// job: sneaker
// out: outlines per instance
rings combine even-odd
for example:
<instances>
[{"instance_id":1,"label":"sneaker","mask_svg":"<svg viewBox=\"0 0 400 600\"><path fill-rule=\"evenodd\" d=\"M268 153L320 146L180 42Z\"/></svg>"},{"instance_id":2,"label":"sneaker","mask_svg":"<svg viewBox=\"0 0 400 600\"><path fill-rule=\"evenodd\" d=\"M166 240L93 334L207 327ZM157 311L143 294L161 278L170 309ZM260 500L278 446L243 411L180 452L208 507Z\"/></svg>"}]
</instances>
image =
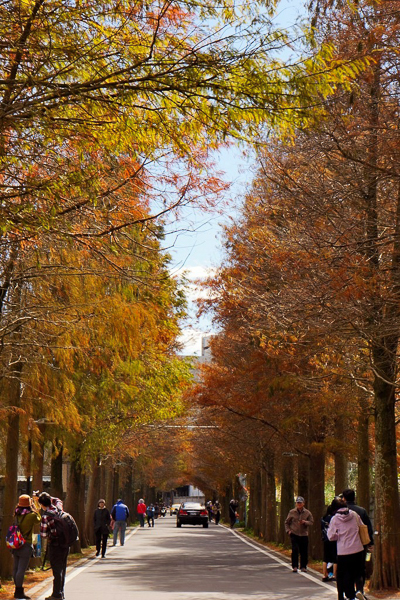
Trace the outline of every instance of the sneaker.
<instances>
[{"instance_id":1,"label":"sneaker","mask_svg":"<svg viewBox=\"0 0 400 600\"><path fill-rule=\"evenodd\" d=\"M301 570L300 568L301 572L306 573L307 573L307 568L302 568Z\"/></svg>"},{"instance_id":2,"label":"sneaker","mask_svg":"<svg viewBox=\"0 0 400 600\"><path fill-rule=\"evenodd\" d=\"M94 556L98 557L100 554L100 552L96 552L96 555Z\"/></svg>"},{"instance_id":3,"label":"sneaker","mask_svg":"<svg viewBox=\"0 0 400 600\"><path fill-rule=\"evenodd\" d=\"M322 581L325 582L330 581L330 580L329 576L326 576L322 578Z\"/></svg>"},{"instance_id":4,"label":"sneaker","mask_svg":"<svg viewBox=\"0 0 400 600\"><path fill-rule=\"evenodd\" d=\"M364 595L361 591L357 591L355 595L355 598L358 600L365 600L365 596Z\"/></svg>"},{"instance_id":5,"label":"sneaker","mask_svg":"<svg viewBox=\"0 0 400 600\"><path fill-rule=\"evenodd\" d=\"M297 573L298 571L298 569L297 568L293 568L292 571L293 573Z\"/></svg>"}]
</instances>

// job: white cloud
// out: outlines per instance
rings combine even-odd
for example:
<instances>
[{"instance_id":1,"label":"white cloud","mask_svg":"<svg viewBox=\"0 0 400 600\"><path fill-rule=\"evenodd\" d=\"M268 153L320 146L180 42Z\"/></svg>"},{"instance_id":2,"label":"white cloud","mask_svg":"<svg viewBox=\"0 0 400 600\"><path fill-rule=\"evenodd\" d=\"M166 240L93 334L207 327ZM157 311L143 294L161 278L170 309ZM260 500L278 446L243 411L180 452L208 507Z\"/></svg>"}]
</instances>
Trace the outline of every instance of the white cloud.
<instances>
[{"instance_id":1,"label":"white cloud","mask_svg":"<svg viewBox=\"0 0 400 600\"><path fill-rule=\"evenodd\" d=\"M182 329L179 341L183 346L182 350L180 354L188 356L194 355L199 356L201 355L202 338L207 334L199 329L191 328L187 329Z\"/></svg>"},{"instance_id":2,"label":"white cloud","mask_svg":"<svg viewBox=\"0 0 400 600\"><path fill-rule=\"evenodd\" d=\"M203 280L209 277L215 276L218 270L215 268L207 268L198 264L197 266L182 267L172 272L172 277L177 278L183 276L188 280L192 281L197 280Z\"/></svg>"}]
</instances>

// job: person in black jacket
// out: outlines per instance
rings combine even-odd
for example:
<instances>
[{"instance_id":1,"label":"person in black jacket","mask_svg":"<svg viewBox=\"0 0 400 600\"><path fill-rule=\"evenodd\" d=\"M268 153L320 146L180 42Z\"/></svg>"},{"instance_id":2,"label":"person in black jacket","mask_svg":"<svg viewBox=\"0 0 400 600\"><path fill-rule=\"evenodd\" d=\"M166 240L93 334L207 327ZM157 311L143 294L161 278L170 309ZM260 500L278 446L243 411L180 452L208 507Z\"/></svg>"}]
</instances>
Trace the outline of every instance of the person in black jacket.
<instances>
[{"instance_id":1,"label":"person in black jacket","mask_svg":"<svg viewBox=\"0 0 400 600\"><path fill-rule=\"evenodd\" d=\"M322 581L326 582L329 581L336 581L337 571L337 546L336 541L330 541L327 535L327 529L328 531L330 521L335 511L333 503L327 507L326 514L321 519L321 529L323 545L323 574ZM328 565L333 565L333 571L329 577L329 570Z\"/></svg>"},{"instance_id":2,"label":"person in black jacket","mask_svg":"<svg viewBox=\"0 0 400 600\"><path fill-rule=\"evenodd\" d=\"M236 522L237 516L238 502L234 499L232 499L229 504L229 512L230 528L233 529Z\"/></svg>"},{"instance_id":3,"label":"person in black jacket","mask_svg":"<svg viewBox=\"0 0 400 600\"><path fill-rule=\"evenodd\" d=\"M106 507L104 498L98 501L98 507L94 513L94 528L96 539L96 556L100 556L100 546L101 550L102 558L105 558L107 545L107 541L109 536L109 526L111 521L111 517L110 513Z\"/></svg>"}]
</instances>

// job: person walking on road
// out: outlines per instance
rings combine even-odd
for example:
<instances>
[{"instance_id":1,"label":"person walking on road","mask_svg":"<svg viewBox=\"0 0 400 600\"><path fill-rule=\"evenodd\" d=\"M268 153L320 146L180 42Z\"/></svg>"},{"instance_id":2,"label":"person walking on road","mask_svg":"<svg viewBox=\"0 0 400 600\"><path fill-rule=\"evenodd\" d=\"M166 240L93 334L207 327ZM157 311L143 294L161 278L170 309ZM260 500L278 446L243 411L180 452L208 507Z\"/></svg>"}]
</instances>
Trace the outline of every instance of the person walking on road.
<instances>
[{"instance_id":1,"label":"person walking on road","mask_svg":"<svg viewBox=\"0 0 400 600\"><path fill-rule=\"evenodd\" d=\"M348 508L352 510L358 514L364 524L367 525L370 542L367 546L364 546L364 565L363 580L363 584L362 593L365 584L366 576L366 561L367 553L371 553L373 550L374 541L373 540L374 534L372 524L366 509L362 507L357 505L355 501L355 493L354 489L347 489L342 492L343 498Z\"/></svg>"},{"instance_id":2,"label":"person walking on road","mask_svg":"<svg viewBox=\"0 0 400 600\"><path fill-rule=\"evenodd\" d=\"M333 515L332 504L327 507L326 514L321 519L321 529L323 545L323 575L322 580L323 582L332 581L336 581L337 571L337 550L336 541L330 541L327 536L329 525Z\"/></svg>"},{"instance_id":3,"label":"person walking on road","mask_svg":"<svg viewBox=\"0 0 400 600\"><path fill-rule=\"evenodd\" d=\"M148 527L154 527L154 513L155 511L154 506L155 505L151 504L147 507L146 511Z\"/></svg>"},{"instance_id":4,"label":"person walking on road","mask_svg":"<svg viewBox=\"0 0 400 600\"><path fill-rule=\"evenodd\" d=\"M102 558L105 558L108 538L109 534L109 528L111 520L111 516L109 511L106 507L104 498L98 501L98 507L94 513L94 527L96 543L96 556L99 556L101 551Z\"/></svg>"},{"instance_id":5,"label":"person walking on road","mask_svg":"<svg viewBox=\"0 0 400 600\"><path fill-rule=\"evenodd\" d=\"M61 543L57 529L54 517L60 517L63 511L57 506L62 506L61 500L52 497L45 492L42 492L37 500L44 512L41 519L40 532L41 537L47 540L47 550L50 564L53 574L53 590L51 596L47 597L46 600L60 600L64 598L64 588L67 565L67 560L69 552L69 546Z\"/></svg>"},{"instance_id":6,"label":"person walking on road","mask_svg":"<svg viewBox=\"0 0 400 600\"><path fill-rule=\"evenodd\" d=\"M363 600L364 596L362 592L363 586L364 558L364 548L360 538L359 527L362 523L360 518L356 512L349 509L342 499L334 499L332 505L334 514L329 524L327 535L329 540L337 542L337 582L338 600L343 600L343 593L347 600Z\"/></svg>"},{"instance_id":7,"label":"person walking on road","mask_svg":"<svg viewBox=\"0 0 400 600\"><path fill-rule=\"evenodd\" d=\"M144 499L140 499L137 506L137 514L139 519L140 525L140 527L144 527L145 521L144 522L146 511L147 513L146 503L145 505Z\"/></svg>"},{"instance_id":8,"label":"person walking on road","mask_svg":"<svg viewBox=\"0 0 400 600\"><path fill-rule=\"evenodd\" d=\"M237 516L238 502L234 499L232 499L229 504L229 512L230 528L233 529L236 522Z\"/></svg>"},{"instance_id":9,"label":"person walking on road","mask_svg":"<svg viewBox=\"0 0 400 600\"><path fill-rule=\"evenodd\" d=\"M14 514L15 518L25 542L20 548L12 550L13 562L13 579L15 586L14 598L19 599L29 599L30 597L25 594L23 584L24 578L30 559L33 554L32 535L34 525L41 521L41 517L39 513L39 506L35 497L32 500L29 495L20 495Z\"/></svg>"},{"instance_id":10,"label":"person walking on road","mask_svg":"<svg viewBox=\"0 0 400 600\"><path fill-rule=\"evenodd\" d=\"M218 500L216 500L213 505L212 510L213 515L215 523L218 525L220 520L221 514L221 509L220 504Z\"/></svg>"},{"instance_id":11,"label":"person walking on road","mask_svg":"<svg viewBox=\"0 0 400 600\"><path fill-rule=\"evenodd\" d=\"M299 566L299 555L300 557L300 570L307 573L308 555L308 543L309 527L313 525L313 517L310 511L305 508L305 499L299 495L296 499L296 508L290 510L285 521L285 527L286 531L290 536L292 548L291 559L293 572L297 573Z\"/></svg>"},{"instance_id":12,"label":"person walking on road","mask_svg":"<svg viewBox=\"0 0 400 600\"><path fill-rule=\"evenodd\" d=\"M113 538L113 546L116 546L117 542L118 535L118 531L120 535L120 545L124 546L125 539L125 535L127 524L127 520L129 516L129 510L127 506L123 503L122 499L118 499L116 503L112 508L111 515L114 521Z\"/></svg>"}]
</instances>

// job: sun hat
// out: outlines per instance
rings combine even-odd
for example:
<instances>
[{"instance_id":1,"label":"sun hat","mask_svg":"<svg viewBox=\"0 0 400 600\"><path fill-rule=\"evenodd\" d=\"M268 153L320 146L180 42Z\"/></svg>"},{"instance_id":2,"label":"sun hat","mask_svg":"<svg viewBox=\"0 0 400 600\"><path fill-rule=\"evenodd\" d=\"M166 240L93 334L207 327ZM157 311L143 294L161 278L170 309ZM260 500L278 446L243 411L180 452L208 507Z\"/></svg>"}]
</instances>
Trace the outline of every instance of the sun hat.
<instances>
[{"instance_id":1,"label":"sun hat","mask_svg":"<svg viewBox=\"0 0 400 600\"><path fill-rule=\"evenodd\" d=\"M30 507L31 505L31 499L29 495L24 494L20 496L19 495L18 506L23 507Z\"/></svg>"}]
</instances>

